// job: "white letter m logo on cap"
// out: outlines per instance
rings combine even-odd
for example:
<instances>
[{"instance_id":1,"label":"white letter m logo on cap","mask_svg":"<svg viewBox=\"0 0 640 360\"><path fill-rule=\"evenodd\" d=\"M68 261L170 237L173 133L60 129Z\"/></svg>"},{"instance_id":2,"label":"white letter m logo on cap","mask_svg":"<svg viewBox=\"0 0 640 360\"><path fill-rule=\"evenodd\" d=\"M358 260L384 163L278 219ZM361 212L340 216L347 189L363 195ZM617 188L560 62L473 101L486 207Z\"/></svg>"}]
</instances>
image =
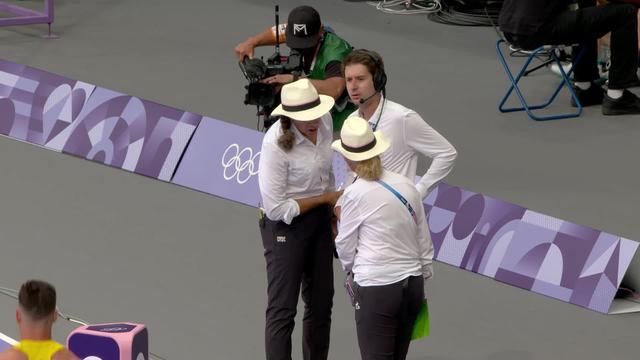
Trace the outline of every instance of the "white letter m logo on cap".
<instances>
[{"instance_id":1,"label":"white letter m logo on cap","mask_svg":"<svg viewBox=\"0 0 640 360\"><path fill-rule=\"evenodd\" d=\"M308 35L307 32L306 24L293 24L294 28L293 29L293 34L295 35L300 32L304 32L305 35Z\"/></svg>"}]
</instances>

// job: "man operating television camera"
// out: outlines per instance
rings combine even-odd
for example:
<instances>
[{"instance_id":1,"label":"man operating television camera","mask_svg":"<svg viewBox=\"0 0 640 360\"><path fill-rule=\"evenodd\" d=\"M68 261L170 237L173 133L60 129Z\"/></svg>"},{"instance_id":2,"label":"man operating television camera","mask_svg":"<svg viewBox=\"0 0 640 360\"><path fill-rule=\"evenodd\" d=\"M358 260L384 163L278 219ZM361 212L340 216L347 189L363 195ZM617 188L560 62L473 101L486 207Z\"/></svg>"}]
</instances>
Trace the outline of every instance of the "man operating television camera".
<instances>
[{"instance_id":1,"label":"man operating television camera","mask_svg":"<svg viewBox=\"0 0 640 360\"><path fill-rule=\"evenodd\" d=\"M331 113L333 118L333 131L339 131L345 118L355 110L355 106L347 101L348 97L345 88L345 82L342 75L341 66L342 59L352 51L352 46L329 29L325 28L321 22L319 13L313 8L309 6L300 6L295 8L289 13L288 22L277 27L271 27L260 33L245 40L235 47L235 54L242 62L246 57L253 58L255 47L275 44L281 41L285 42L289 48L300 53L302 58L303 73L282 73L267 77L261 80L262 83L271 84L278 86L290 83L301 77L308 77L319 93L333 97L336 103ZM281 37L276 39L276 33Z\"/></svg>"}]
</instances>

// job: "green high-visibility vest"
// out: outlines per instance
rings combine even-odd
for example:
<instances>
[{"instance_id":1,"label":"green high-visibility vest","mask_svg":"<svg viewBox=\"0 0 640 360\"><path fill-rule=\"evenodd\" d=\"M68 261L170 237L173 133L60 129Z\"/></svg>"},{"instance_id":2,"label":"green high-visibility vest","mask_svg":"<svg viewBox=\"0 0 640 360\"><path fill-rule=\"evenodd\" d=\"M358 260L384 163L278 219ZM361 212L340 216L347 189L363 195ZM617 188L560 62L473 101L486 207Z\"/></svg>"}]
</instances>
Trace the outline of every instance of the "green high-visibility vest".
<instances>
[{"instance_id":1,"label":"green high-visibility vest","mask_svg":"<svg viewBox=\"0 0 640 360\"><path fill-rule=\"evenodd\" d=\"M353 49L349 43L342 39L332 32L326 31L324 35L323 41L316 57L314 66L309 76L310 79L321 80L325 79L325 68L327 64L333 61L342 61ZM350 113L356 110L355 105L349 102L344 104L345 99L341 97L336 102L336 106L332 109L331 113L333 120L333 131L339 131L344 121ZM342 104L342 110L338 109Z\"/></svg>"}]
</instances>

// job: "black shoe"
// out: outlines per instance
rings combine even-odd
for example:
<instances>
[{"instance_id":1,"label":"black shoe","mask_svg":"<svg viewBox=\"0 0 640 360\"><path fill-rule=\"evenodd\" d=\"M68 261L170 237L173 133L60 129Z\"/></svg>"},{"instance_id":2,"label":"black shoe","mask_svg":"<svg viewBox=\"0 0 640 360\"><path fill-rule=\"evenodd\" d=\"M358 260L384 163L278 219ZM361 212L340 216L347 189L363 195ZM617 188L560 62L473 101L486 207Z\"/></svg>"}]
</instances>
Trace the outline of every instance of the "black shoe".
<instances>
[{"instance_id":1,"label":"black shoe","mask_svg":"<svg viewBox=\"0 0 640 360\"><path fill-rule=\"evenodd\" d=\"M636 76L636 79L631 83L627 86L627 88L631 88L640 87L640 78L639 80Z\"/></svg>"},{"instance_id":2,"label":"black shoe","mask_svg":"<svg viewBox=\"0 0 640 360\"><path fill-rule=\"evenodd\" d=\"M640 114L640 99L634 94L628 90L624 90L621 98L615 99L611 98L605 94L602 107L602 111L603 115L615 115L636 114Z\"/></svg>"},{"instance_id":3,"label":"black shoe","mask_svg":"<svg viewBox=\"0 0 640 360\"><path fill-rule=\"evenodd\" d=\"M583 90L575 86L573 88L580 103L583 107L601 104L603 103L604 91L601 87L593 83L587 90ZM573 97L571 97L571 105L574 107L578 107Z\"/></svg>"}]
</instances>

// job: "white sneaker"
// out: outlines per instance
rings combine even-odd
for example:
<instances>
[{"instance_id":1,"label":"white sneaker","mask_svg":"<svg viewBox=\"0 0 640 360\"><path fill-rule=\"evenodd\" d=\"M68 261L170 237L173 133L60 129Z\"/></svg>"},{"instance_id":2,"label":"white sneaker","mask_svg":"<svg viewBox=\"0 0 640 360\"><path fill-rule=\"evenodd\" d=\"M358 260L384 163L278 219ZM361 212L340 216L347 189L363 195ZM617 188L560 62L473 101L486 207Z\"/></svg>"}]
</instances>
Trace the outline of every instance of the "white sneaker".
<instances>
[{"instance_id":1,"label":"white sneaker","mask_svg":"<svg viewBox=\"0 0 640 360\"><path fill-rule=\"evenodd\" d=\"M562 76L559 68L557 64L558 63L552 63L550 66L551 71L557 75L561 77ZM572 65L571 63L562 63L562 67L566 75L571 69ZM573 75L573 73L571 76L572 79Z\"/></svg>"}]
</instances>

